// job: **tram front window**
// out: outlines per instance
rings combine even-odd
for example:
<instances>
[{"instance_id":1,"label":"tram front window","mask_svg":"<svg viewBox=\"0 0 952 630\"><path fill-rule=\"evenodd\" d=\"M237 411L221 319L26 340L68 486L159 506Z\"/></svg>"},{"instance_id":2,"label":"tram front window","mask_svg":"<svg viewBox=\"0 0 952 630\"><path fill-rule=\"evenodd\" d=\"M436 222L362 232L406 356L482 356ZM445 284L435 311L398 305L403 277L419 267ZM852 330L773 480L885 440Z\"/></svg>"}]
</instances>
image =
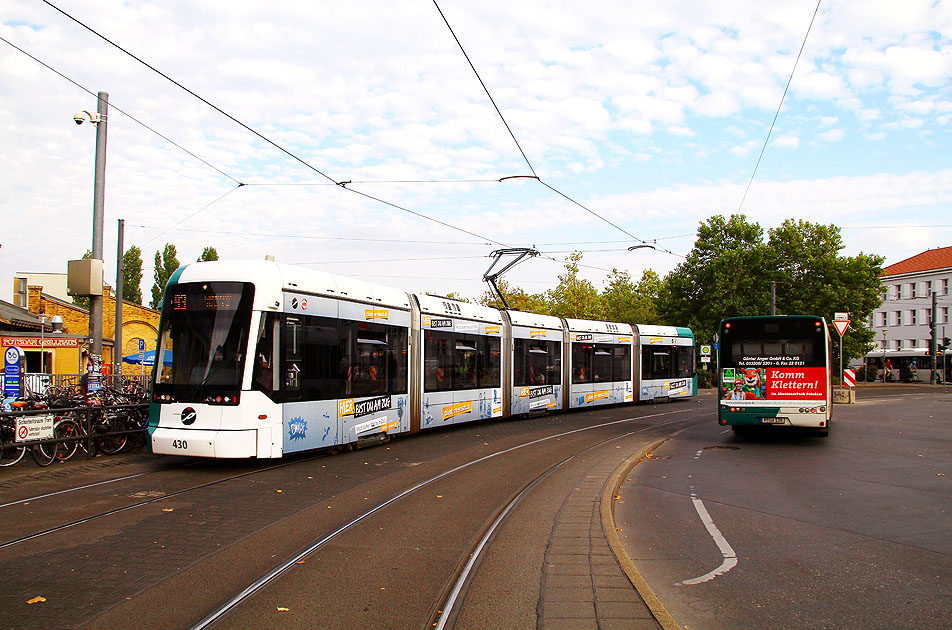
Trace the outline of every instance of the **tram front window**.
<instances>
[{"instance_id":1,"label":"tram front window","mask_svg":"<svg viewBox=\"0 0 952 630\"><path fill-rule=\"evenodd\" d=\"M154 397L155 402L205 402L221 404L236 404L241 385L250 324L254 288L252 284L233 282L182 283L168 288L163 307L163 316L156 356L171 358L171 365L162 364L155 372Z\"/></svg>"}]
</instances>

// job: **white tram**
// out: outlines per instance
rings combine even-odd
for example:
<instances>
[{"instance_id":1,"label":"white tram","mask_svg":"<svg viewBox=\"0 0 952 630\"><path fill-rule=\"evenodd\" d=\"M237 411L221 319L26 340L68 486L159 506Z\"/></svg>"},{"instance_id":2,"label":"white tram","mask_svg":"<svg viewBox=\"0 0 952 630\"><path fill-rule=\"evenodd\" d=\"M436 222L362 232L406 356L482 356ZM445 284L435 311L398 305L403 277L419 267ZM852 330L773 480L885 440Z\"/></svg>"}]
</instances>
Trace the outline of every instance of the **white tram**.
<instances>
[{"instance_id":1,"label":"white tram","mask_svg":"<svg viewBox=\"0 0 952 630\"><path fill-rule=\"evenodd\" d=\"M266 261L194 263L175 271L165 290L157 353L171 352L172 363L154 368L150 422L151 443L154 453L223 458L276 458L288 453L385 439L393 435L457 423L538 412L695 395L693 337L689 330L559 318L497 309L426 295L414 294L322 272ZM642 349L647 338L654 353L668 352L673 357L644 379Z\"/></svg>"}]
</instances>

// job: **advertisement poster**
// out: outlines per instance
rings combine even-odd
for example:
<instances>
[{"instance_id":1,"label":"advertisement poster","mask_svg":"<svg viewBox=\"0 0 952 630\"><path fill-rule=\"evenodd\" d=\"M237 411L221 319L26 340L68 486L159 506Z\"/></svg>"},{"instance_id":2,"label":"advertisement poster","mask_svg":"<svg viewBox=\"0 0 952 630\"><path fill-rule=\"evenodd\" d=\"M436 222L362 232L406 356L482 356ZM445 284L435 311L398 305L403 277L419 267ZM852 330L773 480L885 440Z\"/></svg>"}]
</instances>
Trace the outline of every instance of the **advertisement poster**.
<instances>
[{"instance_id":1,"label":"advertisement poster","mask_svg":"<svg viewBox=\"0 0 952 630\"><path fill-rule=\"evenodd\" d=\"M793 400L825 400L827 393L826 369L822 367L751 367L747 368L722 368L722 378L721 399L725 401L742 401L739 406L755 405L760 401Z\"/></svg>"}]
</instances>

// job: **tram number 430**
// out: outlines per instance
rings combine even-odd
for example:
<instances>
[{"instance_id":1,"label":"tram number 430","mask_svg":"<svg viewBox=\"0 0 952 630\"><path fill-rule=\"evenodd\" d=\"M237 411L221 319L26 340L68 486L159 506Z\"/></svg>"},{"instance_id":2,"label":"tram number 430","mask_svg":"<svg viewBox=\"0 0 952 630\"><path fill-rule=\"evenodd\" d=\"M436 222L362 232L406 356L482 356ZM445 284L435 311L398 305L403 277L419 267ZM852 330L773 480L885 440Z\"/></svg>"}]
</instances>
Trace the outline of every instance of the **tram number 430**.
<instances>
[{"instance_id":1,"label":"tram number 430","mask_svg":"<svg viewBox=\"0 0 952 630\"><path fill-rule=\"evenodd\" d=\"M183 450L187 449L187 440L173 440L171 444L172 448L179 449L183 449Z\"/></svg>"}]
</instances>

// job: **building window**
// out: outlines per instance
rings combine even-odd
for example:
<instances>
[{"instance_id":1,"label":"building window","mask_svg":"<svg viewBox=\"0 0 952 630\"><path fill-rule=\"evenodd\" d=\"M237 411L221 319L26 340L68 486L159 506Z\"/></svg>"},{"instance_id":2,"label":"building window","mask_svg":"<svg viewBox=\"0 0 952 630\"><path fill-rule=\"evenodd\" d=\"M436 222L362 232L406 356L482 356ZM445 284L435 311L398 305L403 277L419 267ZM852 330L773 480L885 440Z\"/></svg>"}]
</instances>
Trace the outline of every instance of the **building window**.
<instances>
[{"instance_id":1,"label":"building window","mask_svg":"<svg viewBox=\"0 0 952 630\"><path fill-rule=\"evenodd\" d=\"M896 311L895 314L895 324L893 325L900 326L902 325L902 311Z\"/></svg>"},{"instance_id":2,"label":"building window","mask_svg":"<svg viewBox=\"0 0 952 630\"><path fill-rule=\"evenodd\" d=\"M901 340L897 340L899 339L895 340L895 350L901 350L902 346L901 345Z\"/></svg>"},{"instance_id":3,"label":"building window","mask_svg":"<svg viewBox=\"0 0 952 630\"><path fill-rule=\"evenodd\" d=\"M913 282L909 283L910 291L910 296L911 298L915 298L917 297L917 293L916 289L917 287L917 283Z\"/></svg>"},{"instance_id":4,"label":"building window","mask_svg":"<svg viewBox=\"0 0 952 630\"><path fill-rule=\"evenodd\" d=\"M881 317L881 323L880 325L884 327L887 326L887 312L884 311L880 313Z\"/></svg>"},{"instance_id":5,"label":"building window","mask_svg":"<svg viewBox=\"0 0 952 630\"><path fill-rule=\"evenodd\" d=\"M942 322L944 323L948 323L949 321L949 307L942 307L941 310L942 318Z\"/></svg>"},{"instance_id":6,"label":"building window","mask_svg":"<svg viewBox=\"0 0 952 630\"><path fill-rule=\"evenodd\" d=\"M896 299L902 299L902 286L901 284L897 284L896 286L895 284L896 294Z\"/></svg>"},{"instance_id":7,"label":"building window","mask_svg":"<svg viewBox=\"0 0 952 630\"><path fill-rule=\"evenodd\" d=\"M912 348L916 348L917 346L917 341L916 339L912 339L911 341L910 339L910 347Z\"/></svg>"},{"instance_id":8,"label":"building window","mask_svg":"<svg viewBox=\"0 0 952 630\"><path fill-rule=\"evenodd\" d=\"M947 279L943 279L942 282L942 294L944 295L948 295L949 293L949 280Z\"/></svg>"},{"instance_id":9,"label":"building window","mask_svg":"<svg viewBox=\"0 0 952 630\"><path fill-rule=\"evenodd\" d=\"M931 295L933 288L933 280L928 280L930 281L926 281L926 291L927 295Z\"/></svg>"},{"instance_id":10,"label":"building window","mask_svg":"<svg viewBox=\"0 0 952 630\"><path fill-rule=\"evenodd\" d=\"M917 316L918 310L916 309L912 309L908 312L910 313L909 324L910 325L917 325L918 321L917 320Z\"/></svg>"}]
</instances>

